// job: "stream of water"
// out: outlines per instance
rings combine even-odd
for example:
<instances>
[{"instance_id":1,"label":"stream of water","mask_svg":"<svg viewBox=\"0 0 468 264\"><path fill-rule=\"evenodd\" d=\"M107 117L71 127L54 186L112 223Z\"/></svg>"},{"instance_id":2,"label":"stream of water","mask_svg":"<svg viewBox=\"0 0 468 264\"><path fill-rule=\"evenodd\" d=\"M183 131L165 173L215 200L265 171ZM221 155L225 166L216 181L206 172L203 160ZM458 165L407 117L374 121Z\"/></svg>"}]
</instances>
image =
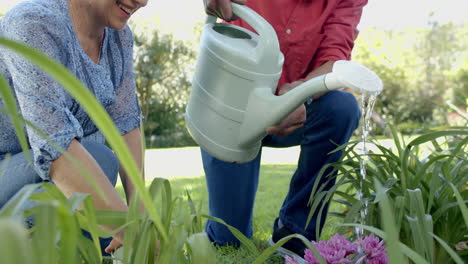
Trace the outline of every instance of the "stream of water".
<instances>
[{"instance_id":1,"label":"stream of water","mask_svg":"<svg viewBox=\"0 0 468 264\"><path fill-rule=\"evenodd\" d=\"M362 144L360 160L360 174L361 176L359 184L360 186L356 193L356 198L362 202L363 206L360 211L359 216L358 222L360 225L355 228L355 232L358 237L362 237L364 232L363 226L365 223L365 219L367 215L368 207L368 197L364 197L363 186L364 182L367 176L366 170L366 166L368 158L368 145L367 139L371 129L370 125L372 113L375 103L378 94L372 94L370 95L362 94L361 97L362 122L361 127L361 138Z\"/></svg>"}]
</instances>

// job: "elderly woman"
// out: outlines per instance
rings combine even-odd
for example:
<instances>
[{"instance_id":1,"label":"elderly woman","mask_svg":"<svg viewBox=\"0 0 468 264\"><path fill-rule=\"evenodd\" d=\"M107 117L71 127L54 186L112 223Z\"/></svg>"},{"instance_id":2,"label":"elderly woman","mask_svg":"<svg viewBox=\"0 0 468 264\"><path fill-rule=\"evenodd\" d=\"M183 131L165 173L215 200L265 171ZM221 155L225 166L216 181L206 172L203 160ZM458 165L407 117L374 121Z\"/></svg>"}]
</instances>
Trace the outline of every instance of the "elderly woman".
<instances>
[{"instance_id":1,"label":"elderly woman","mask_svg":"<svg viewBox=\"0 0 468 264\"><path fill-rule=\"evenodd\" d=\"M0 208L24 186L28 184L47 181L53 183L68 197L77 192L88 193L93 197L97 209L119 210L126 211L128 206L119 196L114 187L119 172L129 202L135 191L126 173L119 168L119 163L115 155L105 144L104 138L86 112L66 91L59 83L21 56L5 49L0 50L0 74L6 79L15 95L22 116L48 136L47 140L32 128L27 127L28 142L32 151L32 167L28 162L21 148L9 118L6 114L0 112L0 168L5 168L0 179ZM0 36L23 43L40 51L58 61L70 71L94 94L96 99L105 107L130 149L137 164L142 164L142 149L140 137L140 110L136 95L132 59L133 37L127 22L134 12L146 5L147 0L27 0L12 9L0 20ZM108 199L101 199L80 170L60 151L51 145L56 145L82 164ZM106 253L112 251L122 244L122 235L116 235L111 242L107 241ZM9 153L11 157L7 162L4 157ZM0 108L4 104L0 96Z\"/></svg>"}]
</instances>

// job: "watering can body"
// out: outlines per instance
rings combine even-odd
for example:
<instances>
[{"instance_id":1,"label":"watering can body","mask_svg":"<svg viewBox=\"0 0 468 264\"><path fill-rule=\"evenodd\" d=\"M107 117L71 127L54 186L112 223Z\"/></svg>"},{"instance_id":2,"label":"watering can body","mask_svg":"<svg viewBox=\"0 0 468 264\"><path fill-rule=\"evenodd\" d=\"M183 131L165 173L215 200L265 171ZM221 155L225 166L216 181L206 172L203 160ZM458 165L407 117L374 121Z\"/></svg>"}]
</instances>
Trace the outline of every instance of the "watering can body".
<instances>
[{"instance_id":1,"label":"watering can body","mask_svg":"<svg viewBox=\"0 0 468 264\"><path fill-rule=\"evenodd\" d=\"M253 159L258 153L262 142L257 142L248 146L240 146L239 141L242 123L244 122L249 96L255 87L267 87L269 93L274 93L281 74L284 57L280 51L276 35L271 26L262 18L249 9L242 8L234 9L234 13L242 13L244 18L259 32L261 36L241 27L223 23L205 23L196 68L192 82L192 88L185 116L187 128L194 139L204 150L216 157L229 162L245 162Z\"/></svg>"},{"instance_id":2,"label":"watering can body","mask_svg":"<svg viewBox=\"0 0 468 264\"><path fill-rule=\"evenodd\" d=\"M284 60L275 31L267 21L248 7L232 3L233 13L246 21L257 33L252 32L239 26L215 22L216 18L209 18L204 26L190 95L185 114L186 126L191 135L200 147L215 157L226 162L241 163L250 161L258 155L263 139L266 135L266 128L276 124L315 94L334 89L348 87L359 91L365 87L378 92L382 87L380 79L365 67L345 61L334 62L337 72L320 76L307 81L282 96L274 96L282 70Z\"/></svg>"}]
</instances>

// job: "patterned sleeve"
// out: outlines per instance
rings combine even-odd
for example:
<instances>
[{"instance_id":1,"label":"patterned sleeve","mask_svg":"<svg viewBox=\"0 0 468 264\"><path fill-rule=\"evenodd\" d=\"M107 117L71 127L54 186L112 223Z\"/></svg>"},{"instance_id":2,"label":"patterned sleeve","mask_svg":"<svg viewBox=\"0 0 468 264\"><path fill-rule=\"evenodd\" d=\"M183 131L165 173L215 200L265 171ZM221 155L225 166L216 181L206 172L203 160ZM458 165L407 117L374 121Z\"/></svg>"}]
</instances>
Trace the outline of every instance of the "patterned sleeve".
<instances>
[{"instance_id":1,"label":"patterned sleeve","mask_svg":"<svg viewBox=\"0 0 468 264\"><path fill-rule=\"evenodd\" d=\"M136 87L135 76L133 68L133 36L130 29L127 25L125 28L117 33L119 44L122 50L123 62L123 66L121 82L116 89L116 94L115 103L107 109L121 135L125 134L140 126L141 112L136 92Z\"/></svg>"},{"instance_id":2,"label":"patterned sleeve","mask_svg":"<svg viewBox=\"0 0 468 264\"><path fill-rule=\"evenodd\" d=\"M51 77L19 54L3 49L3 57L13 80L13 85L18 101L20 110L24 118L32 123L36 128L27 126L27 134L34 158L34 168L41 178L46 180L50 179L49 173L52 162L62 154L60 150L66 150L74 138L80 139L83 135L82 127L66 106L65 99L65 92L61 85ZM64 65L67 58L67 33L62 23L52 14L45 13L41 10L29 9L28 12L15 12L3 18L4 24L9 26L3 28L4 37L23 43L42 52ZM44 139L43 133L48 137ZM39 133L35 128L41 131Z\"/></svg>"}]
</instances>

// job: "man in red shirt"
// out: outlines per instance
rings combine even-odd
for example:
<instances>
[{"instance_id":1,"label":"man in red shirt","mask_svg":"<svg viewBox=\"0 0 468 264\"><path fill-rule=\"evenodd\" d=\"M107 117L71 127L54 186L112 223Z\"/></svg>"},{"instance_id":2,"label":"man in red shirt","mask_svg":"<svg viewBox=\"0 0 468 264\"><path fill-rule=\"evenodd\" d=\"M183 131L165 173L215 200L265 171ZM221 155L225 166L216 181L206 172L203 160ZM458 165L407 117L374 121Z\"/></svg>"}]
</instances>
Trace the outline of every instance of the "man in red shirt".
<instances>
[{"instance_id":1,"label":"man in red shirt","mask_svg":"<svg viewBox=\"0 0 468 264\"><path fill-rule=\"evenodd\" d=\"M335 90L317 96L300 107L275 126L268 128L268 135L263 141L264 146L279 147L302 146L297 168L291 180L288 193L273 227L271 244L290 234L299 233L311 240L317 240L326 218L326 211L322 213L320 221L320 230L316 230L318 212L314 214L310 224L305 228L308 215L311 209L308 205L310 194L318 174L324 165L338 161L342 152L329 153L339 145L346 144L359 124L360 110L357 101L350 92ZM340 60L349 60L354 43L358 33L357 26L360 20L363 7L367 4L367 0L231 0L246 5L265 18L275 29L285 61L277 89L277 95L284 94L306 80L330 72L335 61ZM221 161L202 150L202 155L209 195L209 209L211 215L222 219L250 238L253 232L252 225L253 208L258 182L261 152L253 161L243 164L234 164ZM253 30L247 23L233 16L230 0L204 0L207 14L219 16L226 21ZM235 245L239 243L229 230L222 225L212 221L207 221L206 230L211 240L220 245ZM294 253L303 257L305 247L301 241L292 239L282 247L283 253ZM335 181L328 182L322 177L319 184L326 184L326 189L330 189Z\"/></svg>"}]
</instances>

